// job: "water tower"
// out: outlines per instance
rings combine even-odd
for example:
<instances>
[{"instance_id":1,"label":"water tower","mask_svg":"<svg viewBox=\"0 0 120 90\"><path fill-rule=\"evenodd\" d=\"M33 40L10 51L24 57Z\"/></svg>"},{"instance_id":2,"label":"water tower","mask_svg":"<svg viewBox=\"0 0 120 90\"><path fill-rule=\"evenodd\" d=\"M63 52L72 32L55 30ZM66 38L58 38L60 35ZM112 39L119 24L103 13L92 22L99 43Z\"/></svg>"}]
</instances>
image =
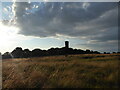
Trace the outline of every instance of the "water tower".
<instances>
[{"instance_id":1,"label":"water tower","mask_svg":"<svg viewBox=\"0 0 120 90\"><path fill-rule=\"evenodd\" d=\"M69 48L69 41L65 41L65 48Z\"/></svg>"}]
</instances>

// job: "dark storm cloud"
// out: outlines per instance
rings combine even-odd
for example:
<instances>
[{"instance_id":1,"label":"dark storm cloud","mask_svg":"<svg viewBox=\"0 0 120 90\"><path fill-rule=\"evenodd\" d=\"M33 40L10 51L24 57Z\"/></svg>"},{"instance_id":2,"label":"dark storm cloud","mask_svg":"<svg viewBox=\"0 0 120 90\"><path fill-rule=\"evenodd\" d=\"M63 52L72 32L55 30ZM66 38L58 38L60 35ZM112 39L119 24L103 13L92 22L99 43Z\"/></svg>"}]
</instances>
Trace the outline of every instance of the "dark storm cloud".
<instances>
[{"instance_id":1,"label":"dark storm cloud","mask_svg":"<svg viewBox=\"0 0 120 90\"><path fill-rule=\"evenodd\" d=\"M35 8L34 3L28 4L30 3L25 3L21 2L23 3L15 3L16 7L15 9L16 19L17 24L20 28L21 29L19 33L25 35L29 36L46 37L61 35L63 35L73 37L77 37L81 39L83 38L81 37L85 37L86 40L89 39L98 41L96 43L105 41L104 42L112 40L117 40L117 24L118 12L117 3L110 3L108 2L104 3L98 2L100 3L83 3L79 2L75 3L40 3L35 4L38 5L37 9L35 9L34 10L33 5Z\"/></svg>"},{"instance_id":2,"label":"dark storm cloud","mask_svg":"<svg viewBox=\"0 0 120 90\"><path fill-rule=\"evenodd\" d=\"M61 18L65 21L74 23L72 22L86 22L93 19L97 18L103 14L107 11L108 11L116 7L116 4L114 3L66 3L64 7L65 7L63 10L63 17Z\"/></svg>"}]
</instances>

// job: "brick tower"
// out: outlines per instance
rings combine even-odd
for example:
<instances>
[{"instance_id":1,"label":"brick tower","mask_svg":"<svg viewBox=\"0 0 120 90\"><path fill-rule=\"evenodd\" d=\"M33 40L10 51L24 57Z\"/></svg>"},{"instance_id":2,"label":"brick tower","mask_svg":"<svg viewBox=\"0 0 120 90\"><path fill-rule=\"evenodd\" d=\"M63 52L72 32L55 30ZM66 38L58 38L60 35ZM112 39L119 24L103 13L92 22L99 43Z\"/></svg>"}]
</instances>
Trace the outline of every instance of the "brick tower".
<instances>
[{"instance_id":1,"label":"brick tower","mask_svg":"<svg viewBox=\"0 0 120 90\"><path fill-rule=\"evenodd\" d=\"M65 48L69 48L69 41L65 41Z\"/></svg>"}]
</instances>

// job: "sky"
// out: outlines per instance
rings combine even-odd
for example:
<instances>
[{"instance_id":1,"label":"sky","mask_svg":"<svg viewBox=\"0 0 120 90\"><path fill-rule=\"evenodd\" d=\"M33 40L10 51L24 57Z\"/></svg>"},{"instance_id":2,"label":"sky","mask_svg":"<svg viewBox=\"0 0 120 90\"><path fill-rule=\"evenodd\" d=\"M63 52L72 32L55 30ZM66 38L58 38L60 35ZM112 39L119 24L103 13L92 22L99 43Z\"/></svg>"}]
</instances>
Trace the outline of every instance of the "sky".
<instances>
[{"instance_id":1,"label":"sky","mask_svg":"<svg viewBox=\"0 0 120 90\"><path fill-rule=\"evenodd\" d=\"M68 40L70 43L70 47L73 48L81 49L85 50L88 49L96 51L105 52L117 52L118 50L118 3L116 2L30 2L2 2L1 7L0 28L0 51L1 53L10 52L16 48L17 47L21 47L24 49L28 48L28 49L32 50L36 48L44 49L46 50L53 47L55 48L58 47L64 47L64 41Z\"/></svg>"}]
</instances>

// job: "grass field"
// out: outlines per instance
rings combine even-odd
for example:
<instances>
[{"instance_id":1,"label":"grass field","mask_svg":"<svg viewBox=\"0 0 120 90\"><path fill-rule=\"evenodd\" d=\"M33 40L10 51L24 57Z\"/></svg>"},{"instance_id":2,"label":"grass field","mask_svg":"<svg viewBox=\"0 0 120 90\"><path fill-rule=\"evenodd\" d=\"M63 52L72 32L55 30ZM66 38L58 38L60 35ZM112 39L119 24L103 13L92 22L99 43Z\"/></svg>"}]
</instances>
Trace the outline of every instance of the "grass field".
<instances>
[{"instance_id":1,"label":"grass field","mask_svg":"<svg viewBox=\"0 0 120 90\"><path fill-rule=\"evenodd\" d=\"M70 55L66 57L64 56L54 56L35 58L15 59L3 60L3 88L117 88L118 86L118 63L120 62L118 59L118 54L82 54L80 55Z\"/></svg>"}]
</instances>

